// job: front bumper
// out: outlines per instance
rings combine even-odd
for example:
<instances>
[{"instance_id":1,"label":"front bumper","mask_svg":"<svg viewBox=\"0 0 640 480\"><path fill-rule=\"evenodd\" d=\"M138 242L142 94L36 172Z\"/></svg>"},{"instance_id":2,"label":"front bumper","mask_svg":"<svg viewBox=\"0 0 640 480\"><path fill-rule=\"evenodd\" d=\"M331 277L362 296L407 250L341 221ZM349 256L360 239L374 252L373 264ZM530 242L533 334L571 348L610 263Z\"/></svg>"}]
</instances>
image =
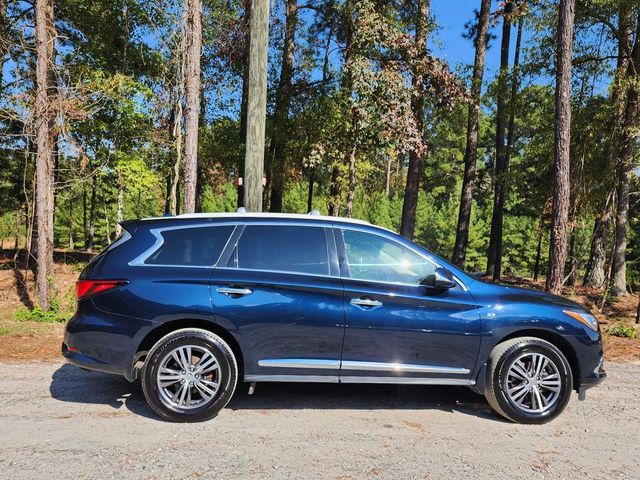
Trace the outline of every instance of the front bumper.
<instances>
[{"instance_id":1,"label":"front bumper","mask_svg":"<svg viewBox=\"0 0 640 480\"><path fill-rule=\"evenodd\" d=\"M586 397L586 390L595 386L602 382L606 377L606 373L604 369L604 357L601 357L599 362L593 372L587 375L582 376L580 385L578 391L578 396L579 400L584 400Z\"/></svg>"}]
</instances>

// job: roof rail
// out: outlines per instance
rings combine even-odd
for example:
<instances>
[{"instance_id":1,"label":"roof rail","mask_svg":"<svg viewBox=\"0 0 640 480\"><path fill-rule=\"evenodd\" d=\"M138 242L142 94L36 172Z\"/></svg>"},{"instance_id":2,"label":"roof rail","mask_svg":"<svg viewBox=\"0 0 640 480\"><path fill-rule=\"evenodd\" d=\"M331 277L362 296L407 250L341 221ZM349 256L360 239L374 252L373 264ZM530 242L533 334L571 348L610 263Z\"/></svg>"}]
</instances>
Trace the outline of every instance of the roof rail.
<instances>
[{"instance_id":1,"label":"roof rail","mask_svg":"<svg viewBox=\"0 0 640 480\"><path fill-rule=\"evenodd\" d=\"M320 211L316 209L314 209L309 212L309 215L316 216L320 216Z\"/></svg>"},{"instance_id":2,"label":"roof rail","mask_svg":"<svg viewBox=\"0 0 640 480\"><path fill-rule=\"evenodd\" d=\"M239 207L236 211L236 213L243 214L247 213L246 212L246 211L245 207Z\"/></svg>"}]
</instances>

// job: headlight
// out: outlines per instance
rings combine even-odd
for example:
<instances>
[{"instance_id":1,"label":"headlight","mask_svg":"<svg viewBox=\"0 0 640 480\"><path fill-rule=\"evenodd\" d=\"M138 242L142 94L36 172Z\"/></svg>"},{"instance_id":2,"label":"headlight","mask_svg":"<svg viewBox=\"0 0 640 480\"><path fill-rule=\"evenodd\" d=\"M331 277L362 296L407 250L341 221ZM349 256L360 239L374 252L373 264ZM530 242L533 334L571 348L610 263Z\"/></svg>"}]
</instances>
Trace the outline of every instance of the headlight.
<instances>
[{"instance_id":1,"label":"headlight","mask_svg":"<svg viewBox=\"0 0 640 480\"><path fill-rule=\"evenodd\" d=\"M584 312L579 312L568 310L563 310L563 313L577 320L583 324L587 326L596 332L598 329L598 322L596 318L592 314Z\"/></svg>"}]
</instances>

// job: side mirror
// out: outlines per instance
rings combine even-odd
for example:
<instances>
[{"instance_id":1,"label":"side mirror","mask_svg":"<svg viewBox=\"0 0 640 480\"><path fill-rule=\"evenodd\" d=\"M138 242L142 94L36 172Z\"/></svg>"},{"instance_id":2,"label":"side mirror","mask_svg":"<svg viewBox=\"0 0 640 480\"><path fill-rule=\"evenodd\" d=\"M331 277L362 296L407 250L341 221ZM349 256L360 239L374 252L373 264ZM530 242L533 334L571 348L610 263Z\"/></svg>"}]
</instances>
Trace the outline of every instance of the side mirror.
<instances>
[{"instance_id":1,"label":"side mirror","mask_svg":"<svg viewBox=\"0 0 640 480\"><path fill-rule=\"evenodd\" d=\"M446 290L455 287L456 284L453 277L452 273L448 270L442 267L437 267L433 275L426 277L421 284L427 287Z\"/></svg>"}]
</instances>

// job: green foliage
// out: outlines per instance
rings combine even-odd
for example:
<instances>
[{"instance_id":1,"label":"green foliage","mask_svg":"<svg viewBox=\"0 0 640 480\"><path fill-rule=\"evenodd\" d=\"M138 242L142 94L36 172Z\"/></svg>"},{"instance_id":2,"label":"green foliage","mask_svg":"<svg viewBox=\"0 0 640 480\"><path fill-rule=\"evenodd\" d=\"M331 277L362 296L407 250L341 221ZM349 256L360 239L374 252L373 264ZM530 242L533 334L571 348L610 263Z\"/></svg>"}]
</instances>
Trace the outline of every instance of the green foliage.
<instances>
[{"instance_id":1,"label":"green foliage","mask_svg":"<svg viewBox=\"0 0 640 480\"><path fill-rule=\"evenodd\" d=\"M638 338L639 334L638 333L638 329L633 326L621 324L615 326L611 326L606 329L606 333L613 336L634 339Z\"/></svg>"},{"instance_id":2,"label":"green foliage","mask_svg":"<svg viewBox=\"0 0 640 480\"><path fill-rule=\"evenodd\" d=\"M60 305L58 299L55 298L51 300L51 304L49 310L44 310L37 306L30 310L25 308L16 310L15 315L16 320L21 321L30 321L46 323L54 323L65 322L69 316L68 312L60 312Z\"/></svg>"}]
</instances>

